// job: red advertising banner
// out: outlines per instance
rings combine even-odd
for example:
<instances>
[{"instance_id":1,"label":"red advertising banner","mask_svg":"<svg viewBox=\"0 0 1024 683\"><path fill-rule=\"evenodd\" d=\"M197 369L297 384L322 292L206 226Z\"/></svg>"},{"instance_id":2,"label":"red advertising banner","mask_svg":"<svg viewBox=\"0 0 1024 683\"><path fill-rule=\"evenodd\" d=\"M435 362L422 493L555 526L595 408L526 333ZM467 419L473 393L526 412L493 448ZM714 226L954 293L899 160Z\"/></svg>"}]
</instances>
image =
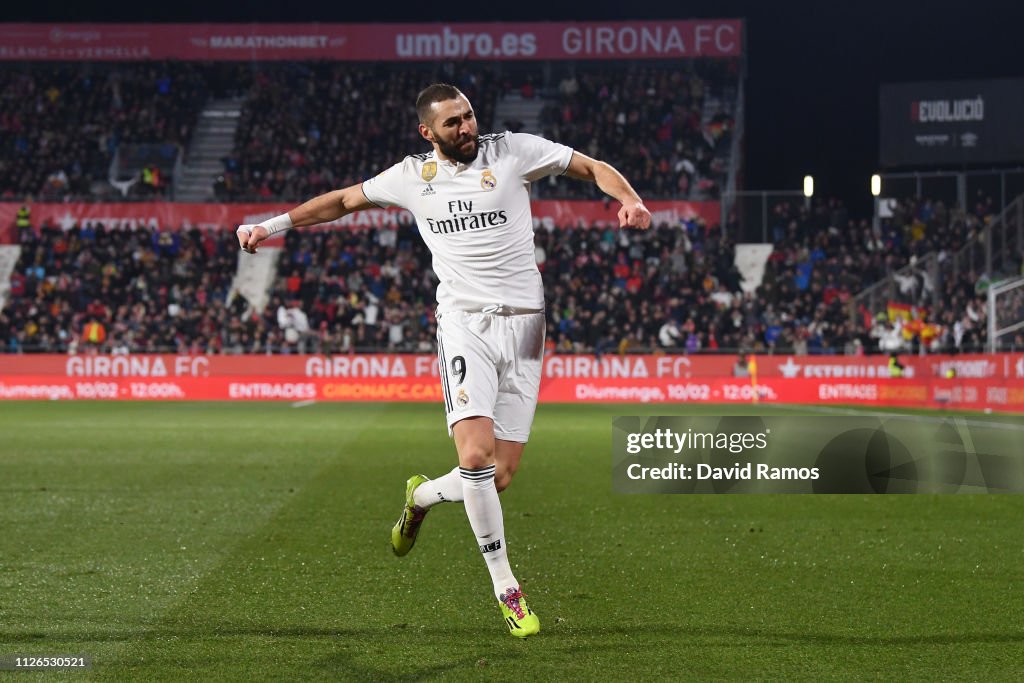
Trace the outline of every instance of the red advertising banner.
<instances>
[{"instance_id":1,"label":"red advertising banner","mask_svg":"<svg viewBox=\"0 0 1024 683\"><path fill-rule=\"evenodd\" d=\"M556 355L545 358L540 400L544 402L737 403L850 405L964 409L1024 412L1024 354L998 354L990 356L935 356L919 360L915 377L891 378L873 372L876 358L851 358L832 366L810 363L811 367L867 368L861 376L847 369L842 375L808 377L762 374L756 379L730 377L731 358L713 356L648 356L604 357ZM335 356L260 356L257 364L248 356L135 355L121 356L0 355L0 399L210 400L367 401L441 401L436 356L425 354L370 354ZM960 364L966 375L949 380L941 376L950 363ZM969 373L983 370L982 361L993 373L983 378ZM810 361L807 356L792 359Z\"/></svg>"},{"instance_id":2,"label":"red advertising banner","mask_svg":"<svg viewBox=\"0 0 1024 683\"><path fill-rule=\"evenodd\" d=\"M629 22L362 24L0 24L0 60L121 61L169 60L216 61L330 60L341 61L431 61L441 59L514 60L690 58L697 57L735 57L743 54L743 20L658 20Z\"/></svg>"},{"instance_id":3,"label":"red advertising banner","mask_svg":"<svg viewBox=\"0 0 1024 683\"><path fill-rule=\"evenodd\" d=\"M46 375L73 378L199 378L245 376L253 373L252 357L236 355L191 355L155 354L112 355L0 354L0 378L22 375ZM543 361L543 380L656 381L730 377L736 358L722 355L603 355L550 354ZM431 354L346 354L333 356L305 355L259 355L258 375L271 377L372 379L437 378L437 358ZM779 379L816 379L830 381L889 380L886 356L843 357L839 356L757 356L758 380ZM947 369L953 368L957 380L1024 380L1024 353L1002 353L990 355L977 354L900 357L905 367L903 380L927 381L945 377Z\"/></svg>"},{"instance_id":4,"label":"red advertising banner","mask_svg":"<svg viewBox=\"0 0 1024 683\"><path fill-rule=\"evenodd\" d=\"M133 378L116 377L104 379L89 378L73 379L48 375L22 375L11 378L0 377L0 399L97 400L283 400L296 402L311 400L334 401L443 401L439 381L411 378L368 378L356 380L317 378L262 376L257 375L212 377L203 378L188 376L161 379L149 377Z\"/></svg>"},{"instance_id":5,"label":"red advertising banner","mask_svg":"<svg viewBox=\"0 0 1024 683\"><path fill-rule=\"evenodd\" d=\"M879 355L859 357L833 356L801 356L780 355L776 356L757 356L758 376L767 377L833 379L856 379L889 378L888 357ZM1024 379L1024 354L1003 353L991 355L982 354L936 355L921 356L899 355L900 362L905 366L904 375L907 379L945 377L948 370L952 370L956 377L962 379Z\"/></svg>"},{"instance_id":6,"label":"red advertising banner","mask_svg":"<svg viewBox=\"0 0 1024 683\"><path fill-rule=\"evenodd\" d=\"M92 224L114 229L132 230L142 228L172 231L196 227L204 229L231 229L243 223L257 223L294 208L295 204L257 203L241 203L229 204L201 203L142 202L134 203L30 203L33 226L40 226L44 221L67 230L77 225ZM531 203L535 224L549 227L617 225L618 204L579 200L538 200ZM681 221L696 218L709 225L718 223L720 219L719 203L715 201L694 202L680 201L652 201L646 203L656 224L678 225ZM401 208L370 208L344 217L324 226L344 228L383 228L414 224L412 214ZM17 240L13 228L17 211L23 205L15 202L0 202L0 243L9 243Z\"/></svg>"},{"instance_id":7,"label":"red advertising banner","mask_svg":"<svg viewBox=\"0 0 1024 683\"><path fill-rule=\"evenodd\" d=\"M591 402L684 404L689 403L732 404L759 404L855 405L1024 412L1024 381L1013 380L997 386L980 380L931 379L923 383L903 379L847 382L798 379L771 379L754 383L722 377L687 381L658 380L550 379L541 383L540 402ZM71 378L49 375L0 376L0 400L256 400L315 401L396 401L443 402L439 381L422 378L309 378L266 375L154 378Z\"/></svg>"},{"instance_id":8,"label":"red advertising banner","mask_svg":"<svg viewBox=\"0 0 1024 683\"><path fill-rule=\"evenodd\" d=\"M952 380L933 378L918 382L905 379L842 382L807 379L770 379L753 382L720 377L686 381L654 380L615 381L609 380L549 380L542 383L540 398L542 402L706 403L717 404L756 403L760 404L853 405L917 408L982 410L1024 412L1024 380L1009 380L999 385L977 380Z\"/></svg>"}]
</instances>

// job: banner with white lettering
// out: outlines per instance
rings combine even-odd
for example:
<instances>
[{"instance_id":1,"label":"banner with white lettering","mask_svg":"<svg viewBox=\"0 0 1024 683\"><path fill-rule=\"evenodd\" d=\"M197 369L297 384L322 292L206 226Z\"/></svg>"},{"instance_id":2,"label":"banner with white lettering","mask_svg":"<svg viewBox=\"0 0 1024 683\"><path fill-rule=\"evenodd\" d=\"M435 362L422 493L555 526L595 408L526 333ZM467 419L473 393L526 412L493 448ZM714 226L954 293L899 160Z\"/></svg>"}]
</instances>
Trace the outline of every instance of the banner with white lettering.
<instances>
[{"instance_id":1,"label":"banner with white lettering","mask_svg":"<svg viewBox=\"0 0 1024 683\"><path fill-rule=\"evenodd\" d=\"M880 96L880 159L884 166L1021 162L1024 157L1024 79L999 79L991 80L882 84Z\"/></svg>"},{"instance_id":2,"label":"banner with white lettering","mask_svg":"<svg viewBox=\"0 0 1024 683\"><path fill-rule=\"evenodd\" d=\"M430 61L441 59L505 60L579 59L717 58L741 56L743 51L742 19L702 19L612 22L361 24L0 24L0 60L17 61L131 61L154 60L230 61L249 60Z\"/></svg>"},{"instance_id":3,"label":"banner with white lettering","mask_svg":"<svg viewBox=\"0 0 1024 683\"><path fill-rule=\"evenodd\" d=\"M120 355L0 354L0 377L23 375L50 375L75 378L143 377L222 377L252 374L254 365L251 355L200 355L144 354ZM544 380L678 380L732 376L736 357L725 355L617 355L549 354L543 360ZM256 373L262 376L297 376L309 378L418 378L437 377L437 358L431 354L379 354L307 355L259 355ZM808 379L840 382L889 379L887 356L834 356L758 355L756 376L744 382L771 379ZM1024 353L901 356L904 380L927 380L952 376L957 380L1024 380Z\"/></svg>"},{"instance_id":4,"label":"banner with white lettering","mask_svg":"<svg viewBox=\"0 0 1024 683\"><path fill-rule=\"evenodd\" d=\"M905 363L915 371L893 379L882 373L876 358L811 358L804 356L759 359L757 377L732 377L733 358L725 356L627 356L551 355L544 359L540 402L775 404L860 405L1024 412L1024 353L983 356L930 356ZM158 355L0 355L0 399L214 400L441 401L437 359L431 354L361 354L332 356L260 355L256 363L252 356ZM949 370L959 374L953 378L945 376Z\"/></svg>"}]
</instances>

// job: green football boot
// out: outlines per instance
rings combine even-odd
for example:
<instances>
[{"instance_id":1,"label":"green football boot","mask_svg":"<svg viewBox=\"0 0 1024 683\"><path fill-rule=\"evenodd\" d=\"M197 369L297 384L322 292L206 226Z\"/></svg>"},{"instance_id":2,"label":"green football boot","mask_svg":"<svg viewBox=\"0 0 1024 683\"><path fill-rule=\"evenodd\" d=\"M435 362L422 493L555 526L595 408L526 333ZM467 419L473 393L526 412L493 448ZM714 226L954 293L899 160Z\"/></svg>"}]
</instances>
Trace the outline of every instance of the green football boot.
<instances>
[{"instance_id":1,"label":"green football boot","mask_svg":"<svg viewBox=\"0 0 1024 683\"><path fill-rule=\"evenodd\" d=\"M394 554L401 557L409 553L414 546L420 526L428 511L415 505L414 500L414 492L417 487L430 479L423 475L415 475L407 480L405 504L401 517L392 529L391 536L391 542Z\"/></svg>"},{"instance_id":2,"label":"green football boot","mask_svg":"<svg viewBox=\"0 0 1024 683\"><path fill-rule=\"evenodd\" d=\"M540 628L539 620L526 603L525 597L519 588L509 588L499 597L499 603L506 625L513 636L523 638L537 634Z\"/></svg>"}]
</instances>

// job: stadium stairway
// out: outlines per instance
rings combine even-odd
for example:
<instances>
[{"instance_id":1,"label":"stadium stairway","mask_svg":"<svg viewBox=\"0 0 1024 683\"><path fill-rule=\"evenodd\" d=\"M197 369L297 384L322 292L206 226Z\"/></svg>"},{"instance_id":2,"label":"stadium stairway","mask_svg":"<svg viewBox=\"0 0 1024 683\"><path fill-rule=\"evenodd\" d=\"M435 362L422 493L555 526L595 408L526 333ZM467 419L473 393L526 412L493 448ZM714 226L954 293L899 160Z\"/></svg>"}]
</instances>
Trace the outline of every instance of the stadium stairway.
<instances>
[{"instance_id":1,"label":"stadium stairway","mask_svg":"<svg viewBox=\"0 0 1024 683\"><path fill-rule=\"evenodd\" d=\"M0 311L4 308L8 296L10 291L10 280L20 257L21 249L21 245L0 245Z\"/></svg>"},{"instance_id":2,"label":"stadium stairway","mask_svg":"<svg viewBox=\"0 0 1024 683\"><path fill-rule=\"evenodd\" d=\"M519 92L512 92L501 98L496 105L493 121L494 132L501 132L508 128L507 122L518 122L524 125L518 131L541 135L540 116L542 111L547 102L543 97L523 98Z\"/></svg>"},{"instance_id":3,"label":"stadium stairway","mask_svg":"<svg viewBox=\"0 0 1024 683\"><path fill-rule=\"evenodd\" d=\"M214 184L217 178L224 170L222 159L231 153L243 103L243 99L220 99L209 102L203 110L188 150L182 172L175 177L174 197L179 202L204 202L214 199Z\"/></svg>"},{"instance_id":4,"label":"stadium stairway","mask_svg":"<svg viewBox=\"0 0 1024 683\"><path fill-rule=\"evenodd\" d=\"M239 251L237 268L230 292L227 298L227 305L231 304L236 296L240 295L248 302L253 310L261 313L268 303L277 273L277 263L283 248L277 247L269 247L261 245L256 255L250 255L244 252Z\"/></svg>"}]
</instances>

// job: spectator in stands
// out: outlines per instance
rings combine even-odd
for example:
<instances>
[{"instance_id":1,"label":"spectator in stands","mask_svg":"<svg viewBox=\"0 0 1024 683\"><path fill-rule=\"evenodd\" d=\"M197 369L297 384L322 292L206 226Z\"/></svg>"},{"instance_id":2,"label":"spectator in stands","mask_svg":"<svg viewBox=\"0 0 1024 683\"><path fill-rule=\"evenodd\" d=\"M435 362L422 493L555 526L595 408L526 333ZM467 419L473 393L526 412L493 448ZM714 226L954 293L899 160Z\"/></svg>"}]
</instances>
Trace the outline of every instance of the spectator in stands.
<instances>
[{"instance_id":1,"label":"spectator in stands","mask_svg":"<svg viewBox=\"0 0 1024 683\"><path fill-rule=\"evenodd\" d=\"M675 319L669 319L660 328L658 334L658 341L662 348L676 348L680 346L681 334L678 323Z\"/></svg>"}]
</instances>

